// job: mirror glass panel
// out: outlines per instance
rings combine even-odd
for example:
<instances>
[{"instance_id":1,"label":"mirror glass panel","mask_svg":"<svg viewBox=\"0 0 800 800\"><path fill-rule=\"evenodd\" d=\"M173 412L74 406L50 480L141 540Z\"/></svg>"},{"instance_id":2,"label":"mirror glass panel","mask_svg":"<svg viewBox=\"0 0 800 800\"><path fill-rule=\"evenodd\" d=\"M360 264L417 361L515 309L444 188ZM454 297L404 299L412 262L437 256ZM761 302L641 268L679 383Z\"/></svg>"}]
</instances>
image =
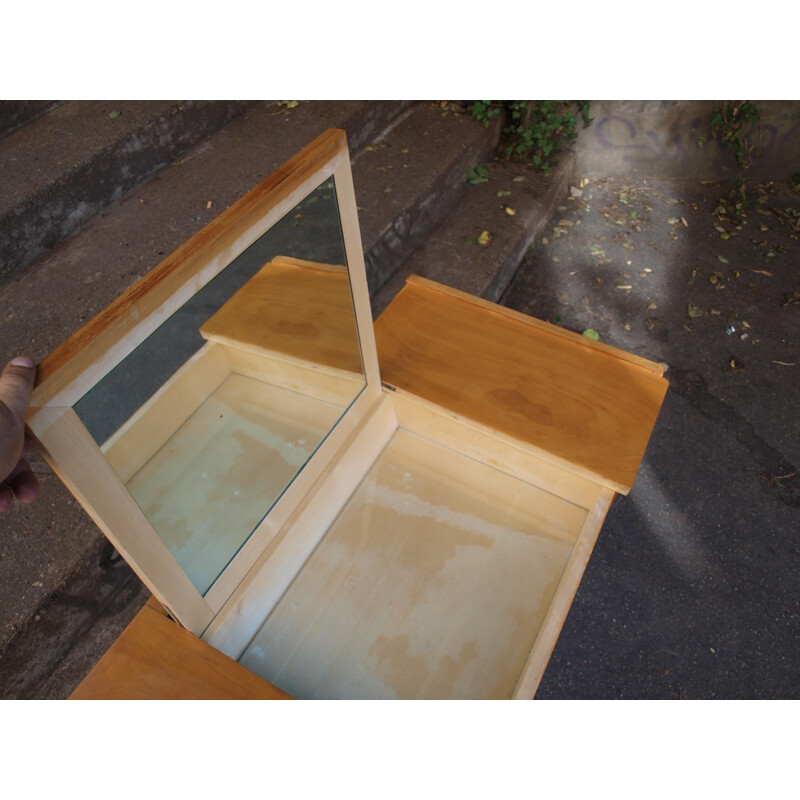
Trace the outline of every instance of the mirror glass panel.
<instances>
[{"instance_id":1,"label":"mirror glass panel","mask_svg":"<svg viewBox=\"0 0 800 800\"><path fill-rule=\"evenodd\" d=\"M208 590L365 386L359 342L333 177L316 189L200 290L75 404L76 412L146 516L201 593Z\"/></svg>"}]
</instances>

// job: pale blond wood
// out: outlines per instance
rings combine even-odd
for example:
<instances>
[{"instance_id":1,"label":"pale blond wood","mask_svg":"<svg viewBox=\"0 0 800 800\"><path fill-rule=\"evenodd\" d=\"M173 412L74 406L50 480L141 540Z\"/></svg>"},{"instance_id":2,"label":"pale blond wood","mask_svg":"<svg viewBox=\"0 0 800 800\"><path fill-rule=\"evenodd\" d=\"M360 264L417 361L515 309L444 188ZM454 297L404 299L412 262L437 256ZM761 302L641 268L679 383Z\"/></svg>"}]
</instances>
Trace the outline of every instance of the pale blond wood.
<instances>
[{"instance_id":1,"label":"pale blond wood","mask_svg":"<svg viewBox=\"0 0 800 800\"><path fill-rule=\"evenodd\" d=\"M510 696L588 511L508 475L403 430L398 430L246 651L240 662L297 697L501 698Z\"/></svg>"},{"instance_id":2,"label":"pale blond wood","mask_svg":"<svg viewBox=\"0 0 800 800\"><path fill-rule=\"evenodd\" d=\"M226 605L210 625L203 638L230 656L238 659L270 610L278 601L304 562L316 546L396 429L397 422L391 400L379 395L360 425L351 430L347 441L338 450L336 455L315 478L313 485L302 487L305 491L289 515L279 519L273 512L264 522L275 528L269 546L263 552L253 568L240 583ZM289 489L296 489L297 481Z\"/></svg>"},{"instance_id":3,"label":"pale blond wood","mask_svg":"<svg viewBox=\"0 0 800 800\"><path fill-rule=\"evenodd\" d=\"M372 312L359 224L357 207L352 174L349 163L342 161L335 168L334 177L344 243L358 330L363 369L368 384L380 386L380 374L372 318Z\"/></svg>"},{"instance_id":4,"label":"pale blond wood","mask_svg":"<svg viewBox=\"0 0 800 800\"><path fill-rule=\"evenodd\" d=\"M250 350L282 354L313 364L318 364L357 374L363 373L347 267L319 269L313 262L272 261L268 263L221 307L199 330L205 339L235 346L247 345Z\"/></svg>"},{"instance_id":5,"label":"pale blond wood","mask_svg":"<svg viewBox=\"0 0 800 800\"><path fill-rule=\"evenodd\" d=\"M429 283L409 282L375 323L383 382L403 389L503 433L539 447L617 491L627 493L633 483L668 384L653 370L595 347L590 340L580 346L559 328L526 318L493 311L470 298L434 288Z\"/></svg>"},{"instance_id":6,"label":"pale blond wood","mask_svg":"<svg viewBox=\"0 0 800 800\"><path fill-rule=\"evenodd\" d=\"M32 399L32 406L57 405L72 405L93 385L121 361L168 317L301 200L338 170L350 168L344 131L328 130L213 221L151 271L41 363L37 371L37 383Z\"/></svg>"},{"instance_id":7,"label":"pale blond wood","mask_svg":"<svg viewBox=\"0 0 800 800\"><path fill-rule=\"evenodd\" d=\"M46 460L111 542L158 599L181 624L198 634L205 629L213 616L212 610L196 589L125 487L72 408L49 407L37 410L28 418L28 426Z\"/></svg>"},{"instance_id":8,"label":"pale blond wood","mask_svg":"<svg viewBox=\"0 0 800 800\"><path fill-rule=\"evenodd\" d=\"M208 343L190 359L102 445L101 449L124 484L156 453L175 432L222 382L230 371L221 347Z\"/></svg>"},{"instance_id":9,"label":"pale blond wood","mask_svg":"<svg viewBox=\"0 0 800 800\"><path fill-rule=\"evenodd\" d=\"M217 345L223 351L231 372L262 380L276 386L292 390L346 408L364 387L365 381L362 373L339 370L293 359L286 355L270 355L261 351L251 350L246 346L231 347L224 345Z\"/></svg>"},{"instance_id":10,"label":"pale blond wood","mask_svg":"<svg viewBox=\"0 0 800 800\"><path fill-rule=\"evenodd\" d=\"M597 503L586 519L577 540L538 635L521 674L513 695L515 699L533 699L564 623L607 513L615 497L615 493L608 489L603 489Z\"/></svg>"},{"instance_id":11,"label":"pale blond wood","mask_svg":"<svg viewBox=\"0 0 800 800\"><path fill-rule=\"evenodd\" d=\"M602 488L600 484L578 474L568 462L557 463L556 459L546 452L511 437L490 429L462 416L398 389L391 393L398 418L399 426L451 449L492 466L588 510L594 506Z\"/></svg>"},{"instance_id":12,"label":"pale blond wood","mask_svg":"<svg viewBox=\"0 0 800 800\"><path fill-rule=\"evenodd\" d=\"M142 700L213 700L291 699L290 697L179 626L148 604L144 607L71 695L72 700L104 700L119 699Z\"/></svg>"}]
</instances>

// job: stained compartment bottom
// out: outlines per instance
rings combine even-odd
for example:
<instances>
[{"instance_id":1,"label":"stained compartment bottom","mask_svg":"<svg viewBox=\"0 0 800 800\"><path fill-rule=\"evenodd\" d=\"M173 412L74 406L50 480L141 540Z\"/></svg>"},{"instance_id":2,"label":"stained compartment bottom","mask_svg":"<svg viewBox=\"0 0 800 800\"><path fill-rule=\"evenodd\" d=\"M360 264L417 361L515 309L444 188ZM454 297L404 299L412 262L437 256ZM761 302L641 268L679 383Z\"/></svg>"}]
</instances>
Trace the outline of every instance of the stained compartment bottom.
<instances>
[{"instance_id":1,"label":"stained compartment bottom","mask_svg":"<svg viewBox=\"0 0 800 800\"><path fill-rule=\"evenodd\" d=\"M399 428L241 657L240 663L297 698L508 698L512 695L587 514L587 510L502 472Z\"/></svg>"}]
</instances>

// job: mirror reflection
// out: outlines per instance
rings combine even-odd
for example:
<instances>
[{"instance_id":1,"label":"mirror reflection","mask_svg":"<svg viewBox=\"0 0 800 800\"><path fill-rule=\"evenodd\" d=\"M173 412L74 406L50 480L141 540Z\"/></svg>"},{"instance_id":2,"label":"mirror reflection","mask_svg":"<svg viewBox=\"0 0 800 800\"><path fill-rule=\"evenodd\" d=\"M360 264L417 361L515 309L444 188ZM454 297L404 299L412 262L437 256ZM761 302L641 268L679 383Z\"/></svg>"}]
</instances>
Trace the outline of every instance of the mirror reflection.
<instances>
[{"instance_id":1,"label":"mirror reflection","mask_svg":"<svg viewBox=\"0 0 800 800\"><path fill-rule=\"evenodd\" d=\"M294 208L177 311L74 406L77 413L146 516L202 594L207 591L362 390L365 383L334 183L331 178Z\"/></svg>"}]
</instances>

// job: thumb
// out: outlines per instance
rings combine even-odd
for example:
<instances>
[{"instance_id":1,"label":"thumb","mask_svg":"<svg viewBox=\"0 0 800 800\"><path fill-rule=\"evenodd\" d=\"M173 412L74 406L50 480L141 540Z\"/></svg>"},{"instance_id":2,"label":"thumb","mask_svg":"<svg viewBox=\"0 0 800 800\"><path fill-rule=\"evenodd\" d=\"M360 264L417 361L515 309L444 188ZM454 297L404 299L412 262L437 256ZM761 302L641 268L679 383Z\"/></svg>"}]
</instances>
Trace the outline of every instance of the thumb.
<instances>
[{"instance_id":1,"label":"thumb","mask_svg":"<svg viewBox=\"0 0 800 800\"><path fill-rule=\"evenodd\" d=\"M0 376L0 480L4 479L15 467L22 453L24 438L25 417L35 378L35 365L31 359L23 356L12 359Z\"/></svg>"}]
</instances>

